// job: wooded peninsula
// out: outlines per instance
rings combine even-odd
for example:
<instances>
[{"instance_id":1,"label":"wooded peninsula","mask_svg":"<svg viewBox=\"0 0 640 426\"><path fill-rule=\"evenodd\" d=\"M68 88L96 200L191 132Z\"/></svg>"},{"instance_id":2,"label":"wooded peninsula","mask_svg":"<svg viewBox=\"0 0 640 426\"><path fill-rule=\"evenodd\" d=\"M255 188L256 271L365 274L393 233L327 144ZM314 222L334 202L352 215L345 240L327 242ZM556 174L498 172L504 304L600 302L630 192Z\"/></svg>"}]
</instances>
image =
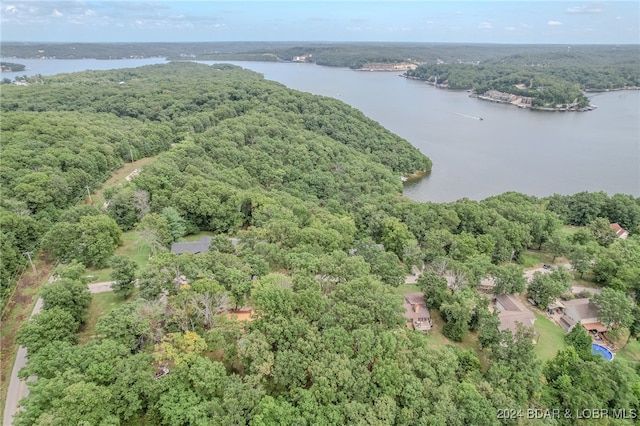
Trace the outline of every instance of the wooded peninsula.
<instances>
[{"instance_id":1,"label":"wooded peninsula","mask_svg":"<svg viewBox=\"0 0 640 426\"><path fill-rule=\"evenodd\" d=\"M269 61L311 62L321 65L356 69L402 71L408 77L422 80L441 88L470 91L482 99L511 103L520 107L544 110L585 111L593 108L585 95L586 92L640 88L640 45L521 45L418 43L365 43L222 42L218 43L167 43L61 44L8 43L2 47L5 57L74 59L85 58L109 59L122 58L163 57L172 60Z\"/></svg>"},{"instance_id":2,"label":"wooded peninsula","mask_svg":"<svg viewBox=\"0 0 640 426\"><path fill-rule=\"evenodd\" d=\"M1 111L0 279L5 319L20 306L14 295L17 278L31 269L25 253L30 253L38 268L55 264L53 283L42 285L43 310L12 333L3 327L3 359L16 343L28 349L29 358L19 377L36 376L14 425L62 424L131 425L313 425L371 424L516 425L532 414L563 413L552 418L557 425L576 425L593 409L608 410L610 424L635 424L640 408L640 316L637 303L640 292L640 199L625 194L581 193L540 198L509 192L480 201L461 200L451 203L418 203L402 196L401 176L430 171L432 162L407 142L341 101L299 92L235 66L175 62L138 68L28 77L28 85L3 85ZM582 297L597 311L602 336L616 354L612 362L593 354L591 329L575 324L567 334L551 320L551 311ZM508 295L528 305L536 322L506 326L494 298ZM86 286L96 276L114 282L108 308ZM103 186L112 173L143 157L147 163L118 184ZM407 316L422 309L430 311L428 333L417 330ZM512 70L530 82L526 58ZM456 72L478 65L461 64L447 68L452 83ZM557 87L536 74L532 86ZM596 288L596 294L571 291L576 285ZM524 270L547 263L527 281ZM406 295L422 293L413 307ZM147 54L158 54L169 47L158 45ZM290 54L310 51L289 47ZM516 81L505 74L501 84ZM575 75L590 71L576 66Z\"/></svg>"}]
</instances>

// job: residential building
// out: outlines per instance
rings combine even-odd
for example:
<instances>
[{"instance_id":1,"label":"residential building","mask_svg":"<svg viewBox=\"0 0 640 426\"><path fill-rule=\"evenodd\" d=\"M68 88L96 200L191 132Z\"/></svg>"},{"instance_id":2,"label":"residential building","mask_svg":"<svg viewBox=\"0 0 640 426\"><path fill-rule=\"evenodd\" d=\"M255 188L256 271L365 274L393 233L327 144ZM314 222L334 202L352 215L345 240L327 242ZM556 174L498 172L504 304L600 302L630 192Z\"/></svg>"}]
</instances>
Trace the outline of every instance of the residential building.
<instances>
[{"instance_id":1,"label":"residential building","mask_svg":"<svg viewBox=\"0 0 640 426\"><path fill-rule=\"evenodd\" d=\"M574 299L555 303L557 309L563 314L559 321L560 324L565 331L570 331L575 325L580 324L588 331L604 332L608 329L599 320L599 308L588 298Z\"/></svg>"},{"instance_id":2,"label":"residential building","mask_svg":"<svg viewBox=\"0 0 640 426\"><path fill-rule=\"evenodd\" d=\"M622 239L626 239L628 237L629 233L628 231L623 228L617 223L612 223L611 225L610 223L610 228L615 232L618 237Z\"/></svg>"},{"instance_id":3,"label":"residential building","mask_svg":"<svg viewBox=\"0 0 640 426\"><path fill-rule=\"evenodd\" d=\"M535 320L535 316L516 296L508 294L502 294L496 297L495 306L499 312L498 317L500 321L500 325L498 327L500 331L510 330L514 334L517 332L518 324L527 327L533 327Z\"/></svg>"},{"instance_id":4,"label":"residential building","mask_svg":"<svg viewBox=\"0 0 640 426\"><path fill-rule=\"evenodd\" d=\"M191 253L195 254L208 252L212 237L206 236L195 242L185 242L173 243L171 247L171 253L178 254L187 253Z\"/></svg>"},{"instance_id":5,"label":"residential building","mask_svg":"<svg viewBox=\"0 0 640 426\"><path fill-rule=\"evenodd\" d=\"M420 292L413 293L407 293L403 294L405 312L404 316L407 320L407 327L427 333L431 329L433 324L430 315L430 313L424 301L424 295Z\"/></svg>"}]
</instances>

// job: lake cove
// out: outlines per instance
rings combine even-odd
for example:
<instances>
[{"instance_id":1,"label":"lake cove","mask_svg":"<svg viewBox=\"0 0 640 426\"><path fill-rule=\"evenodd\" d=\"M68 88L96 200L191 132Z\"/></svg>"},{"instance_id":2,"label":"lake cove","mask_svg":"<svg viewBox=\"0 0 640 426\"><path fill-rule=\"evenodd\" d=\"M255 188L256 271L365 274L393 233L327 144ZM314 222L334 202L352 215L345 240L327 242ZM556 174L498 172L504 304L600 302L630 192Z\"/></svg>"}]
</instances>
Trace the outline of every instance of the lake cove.
<instances>
[{"instance_id":1,"label":"lake cove","mask_svg":"<svg viewBox=\"0 0 640 426\"><path fill-rule=\"evenodd\" d=\"M395 72L362 72L300 63L232 62L237 65L262 73L268 79L277 81L291 88L316 94L337 98L358 109L390 130L406 139L433 160L433 170L429 176L419 179L411 179L405 183L405 195L417 201L450 202L464 197L477 200L509 191L515 191L531 195L571 194L583 191L604 191L609 194L622 193L640 197L640 91L623 91L589 94L590 101L599 108L586 112L546 112L523 110L512 106L470 98L468 93L437 89L419 81L402 78ZM91 69L111 69L167 62L161 58L128 60L14 60L27 66L27 70L16 73L3 73L1 76L13 79L15 75L53 74Z\"/></svg>"},{"instance_id":2,"label":"lake cove","mask_svg":"<svg viewBox=\"0 0 640 426\"><path fill-rule=\"evenodd\" d=\"M428 177L405 183L405 195L417 201L449 202L465 197L478 200L511 190L537 196L577 193L583 191L604 191L609 194L622 193L640 197L640 91L623 91L589 94L590 101L599 108L585 112L548 112L524 110L508 104L494 103L468 97L469 93L434 88L422 82L399 77L399 73L363 72L306 64L288 63L232 62L237 65L263 73L265 78L275 80L291 88L339 99L358 109L390 130L406 139L433 160L433 171Z\"/></svg>"}]
</instances>

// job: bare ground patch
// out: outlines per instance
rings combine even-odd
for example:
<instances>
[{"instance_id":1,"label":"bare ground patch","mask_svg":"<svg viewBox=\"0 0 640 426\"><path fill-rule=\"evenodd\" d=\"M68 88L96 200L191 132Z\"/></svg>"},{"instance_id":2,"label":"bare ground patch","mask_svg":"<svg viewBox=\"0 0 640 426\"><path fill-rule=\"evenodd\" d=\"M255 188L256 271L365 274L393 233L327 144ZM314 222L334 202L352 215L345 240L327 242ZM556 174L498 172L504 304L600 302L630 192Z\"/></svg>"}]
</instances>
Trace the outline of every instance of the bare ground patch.
<instances>
[{"instance_id":1,"label":"bare ground patch","mask_svg":"<svg viewBox=\"0 0 640 426\"><path fill-rule=\"evenodd\" d=\"M92 196L93 204L99 207L106 201L103 194L104 189L111 187L124 182L126 177L131 174L134 170L139 169L155 160L157 156L147 157L135 161L131 163L125 163L123 167L114 171L110 178L104 182L101 186L97 188Z\"/></svg>"}]
</instances>

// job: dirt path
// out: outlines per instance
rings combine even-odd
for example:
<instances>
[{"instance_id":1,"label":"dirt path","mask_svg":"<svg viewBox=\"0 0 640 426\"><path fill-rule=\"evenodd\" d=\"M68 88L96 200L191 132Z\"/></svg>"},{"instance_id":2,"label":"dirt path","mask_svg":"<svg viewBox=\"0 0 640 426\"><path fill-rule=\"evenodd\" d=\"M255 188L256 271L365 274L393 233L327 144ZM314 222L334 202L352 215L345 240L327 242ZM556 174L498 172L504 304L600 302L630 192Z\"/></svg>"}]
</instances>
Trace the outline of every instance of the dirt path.
<instances>
[{"instance_id":1,"label":"dirt path","mask_svg":"<svg viewBox=\"0 0 640 426\"><path fill-rule=\"evenodd\" d=\"M158 156L153 157L148 157L137 160L132 163L125 163L123 167L115 171L110 178L99 187L92 196L93 204L100 207L105 201L103 193L105 189L126 181L125 178L137 169L140 169L144 166L154 161Z\"/></svg>"}]
</instances>

